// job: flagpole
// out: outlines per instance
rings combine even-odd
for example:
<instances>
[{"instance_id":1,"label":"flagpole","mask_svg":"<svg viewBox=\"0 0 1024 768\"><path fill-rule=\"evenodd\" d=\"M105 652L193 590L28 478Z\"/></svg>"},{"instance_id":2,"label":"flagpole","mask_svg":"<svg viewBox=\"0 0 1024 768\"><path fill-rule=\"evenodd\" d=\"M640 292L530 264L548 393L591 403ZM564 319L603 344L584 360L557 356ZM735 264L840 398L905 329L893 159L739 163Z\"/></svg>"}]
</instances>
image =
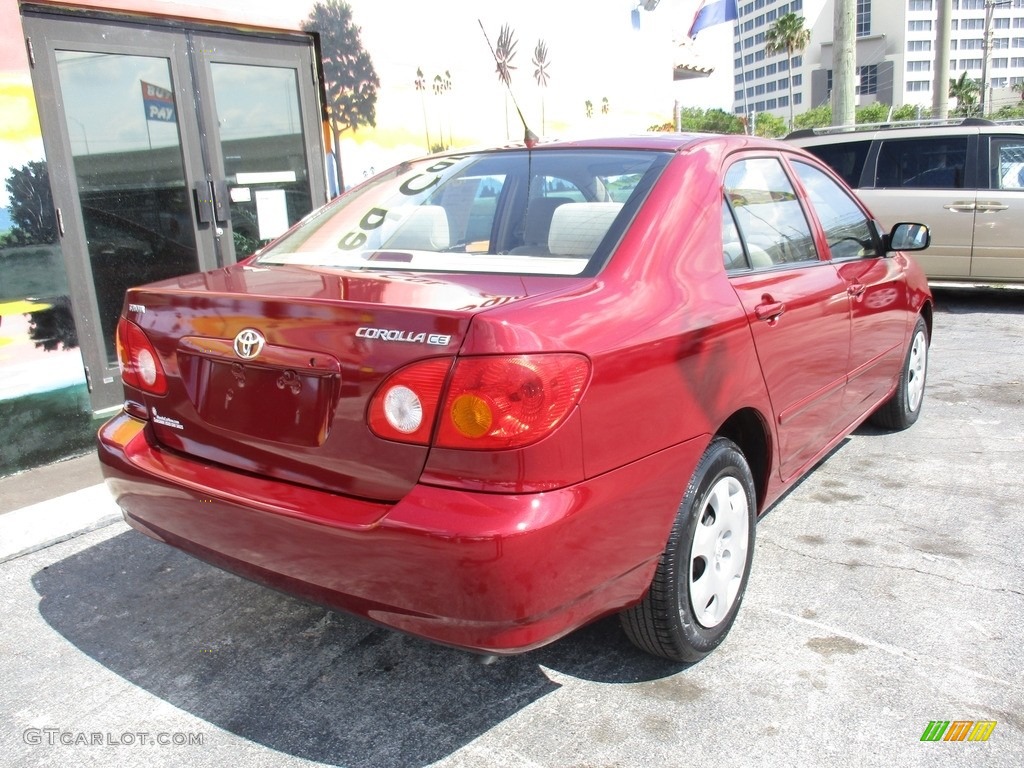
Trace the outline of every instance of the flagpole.
<instances>
[{"instance_id":1,"label":"flagpole","mask_svg":"<svg viewBox=\"0 0 1024 768\"><path fill-rule=\"evenodd\" d=\"M738 4L737 7L737 15L734 28L734 39L739 40L739 53L741 80L741 89L744 113L744 117L749 117L749 108L747 98L747 89L745 75L744 53Z\"/></svg>"}]
</instances>

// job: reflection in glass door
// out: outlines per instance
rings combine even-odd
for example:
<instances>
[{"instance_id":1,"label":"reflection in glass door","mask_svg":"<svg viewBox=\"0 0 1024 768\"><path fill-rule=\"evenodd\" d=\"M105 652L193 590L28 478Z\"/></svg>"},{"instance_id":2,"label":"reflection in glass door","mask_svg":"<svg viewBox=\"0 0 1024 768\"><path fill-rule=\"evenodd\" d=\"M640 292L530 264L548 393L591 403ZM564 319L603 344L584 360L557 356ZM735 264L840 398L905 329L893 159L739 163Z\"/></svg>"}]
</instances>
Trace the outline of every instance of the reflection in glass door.
<instances>
[{"instance_id":1,"label":"reflection in glass door","mask_svg":"<svg viewBox=\"0 0 1024 768\"><path fill-rule=\"evenodd\" d=\"M116 365L115 332L126 290L132 286L199 270L192 220L192 206L185 173L170 62L165 58L66 50L56 50L55 57L74 169L87 253L98 307L101 335L108 365Z\"/></svg>"}]
</instances>

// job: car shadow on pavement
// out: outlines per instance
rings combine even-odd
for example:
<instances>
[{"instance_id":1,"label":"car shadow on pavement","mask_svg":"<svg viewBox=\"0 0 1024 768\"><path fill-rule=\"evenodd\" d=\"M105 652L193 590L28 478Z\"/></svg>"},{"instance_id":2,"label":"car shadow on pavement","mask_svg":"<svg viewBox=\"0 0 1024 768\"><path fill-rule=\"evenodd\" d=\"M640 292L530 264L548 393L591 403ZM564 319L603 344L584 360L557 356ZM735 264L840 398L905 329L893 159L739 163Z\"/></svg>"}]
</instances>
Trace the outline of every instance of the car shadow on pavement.
<instances>
[{"instance_id":1,"label":"car shadow on pavement","mask_svg":"<svg viewBox=\"0 0 1024 768\"><path fill-rule=\"evenodd\" d=\"M628 683L665 678L685 668L641 654L626 641L614 618L599 621L541 650L484 664L473 654L438 646L282 595L207 565L130 530L55 563L32 576L42 617L74 646L129 682L216 727L276 750L311 760L350 766L422 766L444 758L527 706L561 687L543 667L571 676L611 683Z\"/></svg>"}]
</instances>

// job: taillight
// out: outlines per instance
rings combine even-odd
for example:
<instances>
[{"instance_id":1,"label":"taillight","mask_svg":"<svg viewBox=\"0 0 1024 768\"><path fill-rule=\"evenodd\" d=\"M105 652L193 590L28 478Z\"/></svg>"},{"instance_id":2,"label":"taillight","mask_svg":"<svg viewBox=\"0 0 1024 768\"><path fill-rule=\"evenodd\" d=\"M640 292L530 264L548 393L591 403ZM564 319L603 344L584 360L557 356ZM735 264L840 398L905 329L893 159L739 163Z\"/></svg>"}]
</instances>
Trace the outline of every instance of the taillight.
<instances>
[{"instance_id":1,"label":"taillight","mask_svg":"<svg viewBox=\"0 0 1024 768\"><path fill-rule=\"evenodd\" d=\"M395 441L426 445L430 439L445 377L451 366L451 358L439 358L412 365L398 371L387 379L371 400L369 411L369 424L372 431L378 436Z\"/></svg>"},{"instance_id":2,"label":"taillight","mask_svg":"<svg viewBox=\"0 0 1024 768\"><path fill-rule=\"evenodd\" d=\"M519 448L541 439L562 423L579 400L590 374L589 360L578 354L556 353L509 356L486 356L461 358L455 363L445 395L434 444L441 448L488 450ZM447 359L437 359L407 366L387 379L370 401L369 424L374 434L391 440L428 445L451 362Z\"/></svg>"},{"instance_id":3,"label":"taillight","mask_svg":"<svg viewBox=\"0 0 1024 768\"><path fill-rule=\"evenodd\" d=\"M116 343L122 378L125 384L153 395L164 395L167 390L167 381L155 349L142 330L135 324L122 317L117 325Z\"/></svg>"},{"instance_id":4,"label":"taillight","mask_svg":"<svg viewBox=\"0 0 1024 768\"><path fill-rule=\"evenodd\" d=\"M439 447L485 450L518 448L537 441L551 432L566 418L579 400L589 377L590 367L588 359L578 354L555 353L527 355L467 357L458 360L446 396L435 444Z\"/></svg>"}]
</instances>

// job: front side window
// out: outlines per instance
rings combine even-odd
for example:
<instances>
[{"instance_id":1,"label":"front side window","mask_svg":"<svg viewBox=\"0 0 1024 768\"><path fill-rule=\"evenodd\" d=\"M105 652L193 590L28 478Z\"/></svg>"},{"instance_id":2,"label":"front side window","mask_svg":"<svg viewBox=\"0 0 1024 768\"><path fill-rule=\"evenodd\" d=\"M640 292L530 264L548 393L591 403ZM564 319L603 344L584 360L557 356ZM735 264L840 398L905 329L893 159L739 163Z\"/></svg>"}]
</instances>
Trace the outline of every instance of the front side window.
<instances>
[{"instance_id":1,"label":"front side window","mask_svg":"<svg viewBox=\"0 0 1024 768\"><path fill-rule=\"evenodd\" d=\"M725 195L735 217L752 268L757 269L818 260L810 229L797 195L779 160L772 158L752 158L735 162L725 174Z\"/></svg>"},{"instance_id":2,"label":"front side window","mask_svg":"<svg viewBox=\"0 0 1024 768\"><path fill-rule=\"evenodd\" d=\"M666 153L633 150L537 149L451 155L405 163L374 179L314 215L259 256L258 264L285 264L396 271L495 272L522 274L574 275L598 269L670 156Z\"/></svg>"},{"instance_id":3,"label":"front side window","mask_svg":"<svg viewBox=\"0 0 1024 768\"><path fill-rule=\"evenodd\" d=\"M883 188L904 187L943 189L959 189L964 187L965 181L964 175L967 152L967 137L943 137L937 136L917 139L895 139L882 141L877 163L875 187Z\"/></svg>"},{"instance_id":4,"label":"front side window","mask_svg":"<svg viewBox=\"0 0 1024 768\"><path fill-rule=\"evenodd\" d=\"M833 260L878 256L878 246L873 229L863 211L843 189L821 170L806 163L795 161L793 167L805 188L810 202L825 232Z\"/></svg>"}]
</instances>

